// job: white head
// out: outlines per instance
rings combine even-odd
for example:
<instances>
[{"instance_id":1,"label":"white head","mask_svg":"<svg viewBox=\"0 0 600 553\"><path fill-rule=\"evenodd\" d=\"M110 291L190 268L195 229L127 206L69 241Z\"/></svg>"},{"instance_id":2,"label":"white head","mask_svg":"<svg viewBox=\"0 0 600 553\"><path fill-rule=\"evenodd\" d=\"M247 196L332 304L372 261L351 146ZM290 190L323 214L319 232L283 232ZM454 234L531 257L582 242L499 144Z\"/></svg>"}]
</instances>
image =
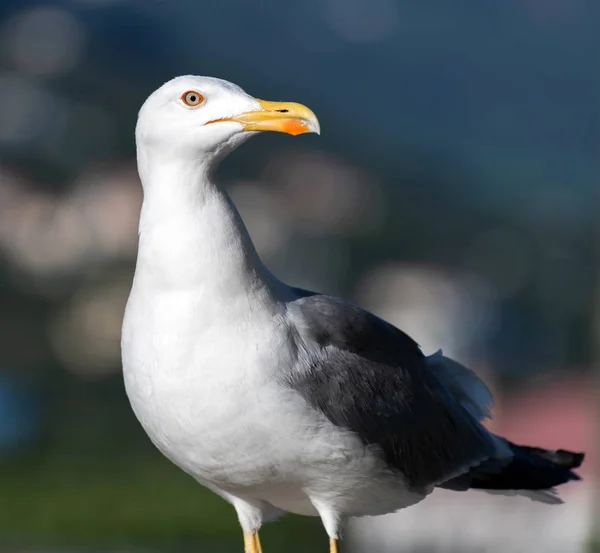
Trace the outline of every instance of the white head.
<instances>
[{"instance_id":1,"label":"white head","mask_svg":"<svg viewBox=\"0 0 600 553\"><path fill-rule=\"evenodd\" d=\"M196 76L180 76L166 83L149 96L140 110L136 130L137 149L149 150L160 156L203 158L209 161L223 157L257 131L277 131L295 135L308 132L320 132L319 123L313 112L301 104L282 102L269 102L253 98L236 85L220 79Z\"/></svg>"}]
</instances>

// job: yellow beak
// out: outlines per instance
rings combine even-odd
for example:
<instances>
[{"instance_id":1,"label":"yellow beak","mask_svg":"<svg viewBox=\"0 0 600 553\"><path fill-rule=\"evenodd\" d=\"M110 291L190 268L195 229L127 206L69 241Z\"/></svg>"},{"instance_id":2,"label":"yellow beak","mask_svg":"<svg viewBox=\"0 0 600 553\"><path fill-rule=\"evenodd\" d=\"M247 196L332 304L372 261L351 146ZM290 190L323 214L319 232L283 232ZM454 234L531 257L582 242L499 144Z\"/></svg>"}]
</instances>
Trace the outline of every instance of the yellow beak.
<instances>
[{"instance_id":1,"label":"yellow beak","mask_svg":"<svg viewBox=\"0 0 600 553\"><path fill-rule=\"evenodd\" d=\"M244 125L244 131L271 131L282 132L293 135L297 135L305 133L314 132L320 135L320 127L319 122L316 116L310 109L303 105L298 103L284 102L273 102L256 99L262 108L262 110L253 111L229 118L232 121L238 122Z\"/></svg>"}]
</instances>

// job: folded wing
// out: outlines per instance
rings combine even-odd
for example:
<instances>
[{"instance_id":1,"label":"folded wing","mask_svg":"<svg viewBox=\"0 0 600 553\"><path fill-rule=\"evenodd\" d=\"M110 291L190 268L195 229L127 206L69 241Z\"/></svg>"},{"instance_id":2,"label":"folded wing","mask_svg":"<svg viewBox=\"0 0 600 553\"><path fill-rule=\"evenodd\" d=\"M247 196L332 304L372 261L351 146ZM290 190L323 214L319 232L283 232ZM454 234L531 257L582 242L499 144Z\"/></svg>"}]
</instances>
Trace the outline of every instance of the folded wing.
<instances>
[{"instance_id":1,"label":"folded wing","mask_svg":"<svg viewBox=\"0 0 600 553\"><path fill-rule=\"evenodd\" d=\"M481 383L476 386L476 377L465 369L445 362L441 356L432 361L423 355L418 345L403 332L375 316L349 303L328 296L304 293L302 297L289 303L288 312L302 344L298 365L293 373L286 375L288 385L297 390L311 406L320 411L333 423L355 433L367 445L376 447L390 467L401 472L410 488L420 489L439 484L466 471L498 453L496 439L479 422L491 398L482 393L480 400L469 397L470 388L488 389Z\"/></svg>"},{"instance_id":2,"label":"folded wing","mask_svg":"<svg viewBox=\"0 0 600 553\"><path fill-rule=\"evenodd\" d=\"M536 499L548 502L559 502L551 490L554 486L580 478L571 470L581 465L584 455L563 450L553 451L514 444L487 431L480 422L489 415L493 397L486 385L470 370L440 353L425 357L419 347L409 336L376 316L340 299L297 290L298 298L288 304L290 321L298 335L300 346L297 367L286 377L286 383L300 393L311 406L321 412L336 425L356 433L364 444L377 448L388 465L401 473L410 488L419 489L437 486L459 491L476 488L485 490L524 493Z\"/></svg>"}]
</instances>

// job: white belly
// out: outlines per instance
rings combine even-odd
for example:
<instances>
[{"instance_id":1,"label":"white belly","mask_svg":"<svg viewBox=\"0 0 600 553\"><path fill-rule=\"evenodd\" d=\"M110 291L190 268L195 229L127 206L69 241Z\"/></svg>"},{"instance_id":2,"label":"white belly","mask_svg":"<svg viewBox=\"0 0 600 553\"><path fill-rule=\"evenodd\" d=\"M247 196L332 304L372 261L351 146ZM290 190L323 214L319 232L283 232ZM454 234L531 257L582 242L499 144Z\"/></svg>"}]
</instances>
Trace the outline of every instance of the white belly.
<instances>
[{"instance_id":1,"label":"white belly","mask_svg":"<svg viewBox=\"0 0 600 553\"><path fill-rule=\"evenodd\" d=\"M397 476L390 475L378 457L362 445L356 436L335 426L307 405L295 391L286 388L278 378L293 365L295 358L284 324L271 317L251 324L227 325L227 330L217 324L205 325L200 332L192 320L197 311L190 308L189 297L182 301L181 309L173 310L173 298L169 298L170 310L161 309L160 301L133 312L129 303L123 330L123 365L126 390L135 414L152 441L166 457L196 479L214 489L263 500L286 511L307 515L317 515L310 498L321 495L335 498L342 512L353 515L386 513L419 501L424 495L407 493Z\"/></svg>"},{"instance_id":2,"label":"white belly","mask_svg":"<svg viewBox=\"0 0 600 553\"><path fill-rule=\"evenodd\" d=\"M198 328L188 297L184 300L188 308L173 310L173 298L169 298L170 310L161 309L160 301L144 308L144 323L132 321L130 311L125 317L123 337L123 363L125 387L133 409L142 426L158 449L177 465L200 480L219 486L230 487L248 481L252 483L265 476L265 472L277 471L263 451L276 438L269 423L273 413L275 367L271 366L275 358L269 351L279 351L279 359L285 363L285 356L275 330L262 325L229 326L226 330L216 323Z\"/></svg>"}]
</instances>

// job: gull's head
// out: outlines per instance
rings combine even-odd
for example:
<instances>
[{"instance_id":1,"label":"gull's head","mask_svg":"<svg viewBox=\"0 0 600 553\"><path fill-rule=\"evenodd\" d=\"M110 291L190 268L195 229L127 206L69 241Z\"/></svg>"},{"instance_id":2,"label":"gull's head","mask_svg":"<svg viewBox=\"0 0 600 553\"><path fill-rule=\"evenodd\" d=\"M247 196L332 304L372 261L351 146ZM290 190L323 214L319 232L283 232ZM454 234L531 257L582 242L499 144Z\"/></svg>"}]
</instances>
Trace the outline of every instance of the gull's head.
<instances>
[{"instance_id":1,"label":"gull's head","mask_svg":"<svg viewBox=\"0 0 600 553\"><path fill-rule=\"evenodd\" d=\"M299 103L265 101L252 97L236 85L220 79L196 76L182 76L169 81L150 95L140 110L136 130L137 147L156 147L160 152L205 157L220 157L233 149L257 131L276 131L294 135L311 132L320 133L319 121L311 110Z\"/></svg>"}]
</instances>

